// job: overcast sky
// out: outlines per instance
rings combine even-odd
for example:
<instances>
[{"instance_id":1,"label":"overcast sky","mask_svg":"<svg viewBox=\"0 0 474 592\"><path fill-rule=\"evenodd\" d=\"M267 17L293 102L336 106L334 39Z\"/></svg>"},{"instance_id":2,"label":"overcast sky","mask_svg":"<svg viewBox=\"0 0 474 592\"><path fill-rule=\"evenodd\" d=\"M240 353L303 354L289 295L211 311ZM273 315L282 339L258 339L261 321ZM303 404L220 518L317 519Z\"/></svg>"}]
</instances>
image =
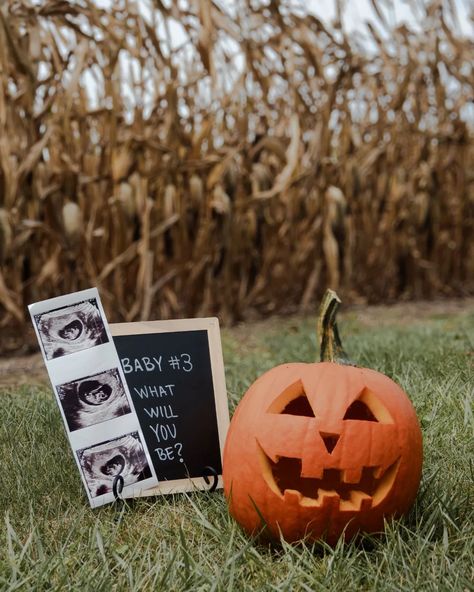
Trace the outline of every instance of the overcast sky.
<instances>
[{"instance_id":1,"label":"overcast sky","mask_svg":"<svg viewBox=\"0 0 474 592\"><path fill-rule=\"evenodd\" d=\"M344 3L343 20L344 26L347 31L359 30L360 31L364 29L364 25L367 20L372 21L376 18L370 0L349 0ZM414 0L379 0L378 5L387 7L384 12L390 24L405 22L413 26L416 24L417 16L412 8L418 4L426 4L426 2L417 2ZM458 13L460 27L462 32L467 35L473 33L472 23L469 22L469 13L474 13L474 0L452 0L452 4L455 6ZM335 0L306 0L305 4L313 13L325 20L333 20L336 14L336 4Z\"/></svg>"},{"instance_id":2,"label":"overcast sky","mask_svg":"<svg viewBox=\"0 0 474 592\"><path fill-rule=\"evenodd\" d=\"M346 31L363 30L367 20L372 21L376 20L371 0L339 0L344 8L343 13L343 21ZM414 6L427 4L427 0L376 0L378 5L385 8L384 13L391 24L399 23L404 21L413 26L416 22L416 15L413 9ZM309 10L325 21L332 21L336 14L336 0L300 0ZM461 30L465 34L473 34L473 23L469 21L469 14L474 14L474 0L446 0L446 4L450 2L455 6L458 13ZM97 5L108 7L113 4L113 0L96 0ZM235 5L235 0L216 0L221 5ZM145 8L154 4L148 0L136 0ZM165 5L177 0L162 0Z\"/></svg>"}]
</instances>

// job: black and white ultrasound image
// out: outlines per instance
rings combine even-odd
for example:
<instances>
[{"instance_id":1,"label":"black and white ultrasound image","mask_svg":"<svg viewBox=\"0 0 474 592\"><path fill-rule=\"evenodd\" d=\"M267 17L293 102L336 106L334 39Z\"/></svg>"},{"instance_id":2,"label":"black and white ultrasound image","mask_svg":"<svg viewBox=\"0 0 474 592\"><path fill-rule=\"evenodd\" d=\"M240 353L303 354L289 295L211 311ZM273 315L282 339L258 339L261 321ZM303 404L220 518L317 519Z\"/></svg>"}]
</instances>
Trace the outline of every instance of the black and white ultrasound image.
<instances>
[{"instance_id":1,"label":"black and white ultrasound image","mask_svg":"<svg viewBox=\"0 0 474 592\"><path fill-rule=\"evenodd\" d=\"M109 341L107 335L104 323L99 310L96 299L91 299L79 303L50 311L34 316L46 357L49 360L91 348Z\"/></svg>"},{"instance_id":2,"label":"black and white ultrasound image","mask_svg":"<svg viewBox=\"0 0 474 592\"><path fill-rule=\"evenodd\" d=\"M80 429L122 416L131 412L130 407L118 369L112 369L97 374L63 384L56 387L61 404L70 432Z\"/></svg>"},{"instance_id":3,"label":"black and white ultrasound image","mask_svg":"<svg viewBox=\"0 0 474 592\"><path fill-rule=\"evenodd\" d=\"M92 498L112 492L114 480L120 474L124 480L124 487L152 477L143 446L140 440L138 432L134 432L124 436L77 451L79 461Z\"/></svg>"}]
</instances>

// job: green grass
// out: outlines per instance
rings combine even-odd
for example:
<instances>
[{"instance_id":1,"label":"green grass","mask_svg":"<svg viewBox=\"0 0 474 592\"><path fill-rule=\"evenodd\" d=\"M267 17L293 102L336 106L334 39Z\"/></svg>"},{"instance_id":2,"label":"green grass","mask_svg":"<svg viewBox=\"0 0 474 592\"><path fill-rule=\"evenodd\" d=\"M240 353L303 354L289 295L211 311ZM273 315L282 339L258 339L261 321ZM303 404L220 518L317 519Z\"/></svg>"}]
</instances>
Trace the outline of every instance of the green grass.
<instances>
[{"instance_id":1,"label":"green grass","mask_svg":"<svg viewBox=\"0 0 474 592\"><path fill-rule=\"evenodd\" d=\"M354 313L344 316L341 328L345 344L353 359L392 376L410 395L422 424L425 457L421 487L415 506L405 519L390 523L383 538L368 537L356 543L340 544L333 550L321 544L267 548L248 538L228 515L222 493L201 493L142 499L118 508L110 506L95 510L89 508L51 390L35 387L0 391L0 508L2 516L0 551L0 590L250 590L374 590L379 591L474 590L474 451L473 384L474 316L464 312L400 325L390 322L363 324ZM222 333L231 412L248 386L265 370L284 361L314 361L316 348L313 319L299 317L244 326Z\"/></svg>"}]
</instances>

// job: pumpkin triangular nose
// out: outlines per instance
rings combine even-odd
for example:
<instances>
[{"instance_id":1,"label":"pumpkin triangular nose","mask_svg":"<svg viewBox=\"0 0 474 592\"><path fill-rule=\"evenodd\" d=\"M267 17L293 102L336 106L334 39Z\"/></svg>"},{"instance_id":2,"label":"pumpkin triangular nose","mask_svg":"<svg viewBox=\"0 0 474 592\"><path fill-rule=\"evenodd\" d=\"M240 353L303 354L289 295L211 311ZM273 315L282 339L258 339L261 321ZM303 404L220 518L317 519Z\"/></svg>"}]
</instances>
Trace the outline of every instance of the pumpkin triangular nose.
<instances>
[{"instance_id":1,"label":"pumpkin triangular nose","mask_svg":"<svg viewBox=\"0 0 474 592\"><path fill-rule=\"evenodd\" d=\"M338 441L340 436L337 434L324 432L320 432L320 434L327 450L329 454L331 454L335 447Z\"/></svg>"}]
</instances>

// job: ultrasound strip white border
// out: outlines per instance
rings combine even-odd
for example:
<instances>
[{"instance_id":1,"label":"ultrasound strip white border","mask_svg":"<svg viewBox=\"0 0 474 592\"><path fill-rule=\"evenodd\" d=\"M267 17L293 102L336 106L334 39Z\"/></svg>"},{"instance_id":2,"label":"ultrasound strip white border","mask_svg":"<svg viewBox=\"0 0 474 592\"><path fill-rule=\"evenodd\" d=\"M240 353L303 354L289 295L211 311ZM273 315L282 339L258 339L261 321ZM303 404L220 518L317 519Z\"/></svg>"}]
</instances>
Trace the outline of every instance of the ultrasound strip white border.
<instances>
[{"instance_id":1,"label":"ultrasound strip white border","mask_svg":"<svg viewBox=\"0 0 474 592\"><path fill-rule=\"evenodd\" d=\"M114 496L112 492L92 497L77 454L80 450L133 433L138 432L152 476L133 484L124 486L122 493L123 498L138 497L146 490L159 484L144 439L120 362L97 289L93 288L86 290L57 297L32 304L28 306L32 321L61 414L79 472L91 506L98 507L114 501ZM56 387L65 383L77 380L97 373L117 368L124 388L131 412L115 418L70 432L65 414ZM64 307L68 307L92 299L96 300L99 312L108 338L107 342L48 360L35 317Z\"/></svg>"}]
</instances>

